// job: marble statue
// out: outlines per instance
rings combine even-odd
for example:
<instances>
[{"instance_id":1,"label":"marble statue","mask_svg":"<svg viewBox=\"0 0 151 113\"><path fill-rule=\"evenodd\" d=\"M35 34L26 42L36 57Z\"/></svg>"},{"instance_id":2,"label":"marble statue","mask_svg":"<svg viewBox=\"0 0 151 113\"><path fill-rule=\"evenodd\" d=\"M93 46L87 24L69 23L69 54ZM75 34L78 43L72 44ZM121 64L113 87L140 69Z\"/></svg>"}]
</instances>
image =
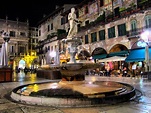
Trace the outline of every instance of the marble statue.
<instances>
[{"instance_id":1,"label":"marble statue","mask_svg":"<svg viewBox=\"0 0 151 113\"><path fill-rule=\"evenodd\" d=\"M75 8L71 8L71 11L68 15L69 24L70 28L68 33L67 38L71 38L75 36L77 33L77 23L79 23L79 22L76 17L75 10Z\"/></svg>"}]
</instances>

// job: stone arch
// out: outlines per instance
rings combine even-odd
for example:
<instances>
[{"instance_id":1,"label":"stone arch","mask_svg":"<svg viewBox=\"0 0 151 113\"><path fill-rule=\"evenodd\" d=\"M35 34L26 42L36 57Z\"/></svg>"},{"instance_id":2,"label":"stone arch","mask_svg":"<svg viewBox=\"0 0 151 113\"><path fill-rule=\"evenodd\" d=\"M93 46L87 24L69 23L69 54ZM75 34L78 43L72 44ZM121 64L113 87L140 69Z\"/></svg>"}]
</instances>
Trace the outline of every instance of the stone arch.
<instances>
[{"instance_id":1,"label":"stone arch","mask_svg":"<svg viewBox=\"0 0 151 113\"><path fill-rule=\"evenodd\" d=\"M128 49L125 45L121 44L117 44L113 46L112 47L109 51L109 56L124 56L128 55L129 50Z\"/></svg>"},{"instance_id":2,"label":"stone arch","mask_svg":"<svg viewBox=\"0 0 151 113\"><path fill-rule=\"evenodd\" d=\"M126 51L124 50L128 51L128 49L125 45L121 44L117 44L113 46L112 47L109 51L109 53L114 52L115 52Z\"/></svg>"},{"instance_id":3,"label":"stone arch","mask_svg":"<svg viewBox=\"0 0 151 113\"><path fill-rule=\"evenodd\" d=\"M131 47L131 50L145 47L147 45L146 42L145 42L142 40L138 40L134 42ZM150 42L149 45L150 46L151 46Z\"/></svg>"},{"instance_id":4,"label":"stone arch","mask_svg":"<svg viewBox=\"0 0 151 113\"><path fill-rule=\"evenodd\" d=\"M96 55L107 54L107 52L104 48L98 47L94 49L92 53L92 56Z\"/></svg>"},{"instance_id":5,"label":"stone arch","mask_svg":"<svg viewBox=\"0 0 151 113\"><path fill-rule=\"evenodd\" d=\"M23 69L25 68L26 64L25 60L21 59L19 62L18 68Z\"/></svg>"},{"instance_id":6,"label":"stone arch","mask_svg":"<svg viewBox=\"0 0 151 113\"><path fill-rule=\"evenodd\" d=\"M125 50L129 50L128 47L129 49L128 45L125 45L121 43L118 43L113 45L108 48L107 53L110 53L114 51L115 52L117 52ZM116 50L112 50L116 48L117 48ZM120 47L121 47L121 48L120 49Z\"/></svg>"}]
</instances>

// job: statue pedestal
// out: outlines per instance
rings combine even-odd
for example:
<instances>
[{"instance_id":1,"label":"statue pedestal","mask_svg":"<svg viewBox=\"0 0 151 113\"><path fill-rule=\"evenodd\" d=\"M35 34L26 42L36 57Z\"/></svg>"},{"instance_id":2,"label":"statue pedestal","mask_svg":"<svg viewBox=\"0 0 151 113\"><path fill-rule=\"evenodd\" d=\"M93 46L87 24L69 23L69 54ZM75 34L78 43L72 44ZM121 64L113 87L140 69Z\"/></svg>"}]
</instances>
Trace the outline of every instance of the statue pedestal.
<instances>
[{"instance_id":1,"label":"statue pedestal","mask_svg":"<svg viewBox=\"0 0 151 113\"><path fill-rule=\"evenodd\" d=\"M12 80L12 76L13 72L12 68L6 67L1 67L0 70L0 82L11 82Z\"/></svg>"},{"instance_id":2,"label":"statue pedestal","mask_svg":"<svg viewBox=\"0 0 151 113\"><path fill-rule=\"evenodd\" d=\"M66 43L67 45L67 49L70 56L70 61L67 63L76 63L76 61L75 56L78 50L77 48L82 42L82 40L78 37L76 38L68 38L63 41L63 43Z\"/></svg>"}]
</instances>

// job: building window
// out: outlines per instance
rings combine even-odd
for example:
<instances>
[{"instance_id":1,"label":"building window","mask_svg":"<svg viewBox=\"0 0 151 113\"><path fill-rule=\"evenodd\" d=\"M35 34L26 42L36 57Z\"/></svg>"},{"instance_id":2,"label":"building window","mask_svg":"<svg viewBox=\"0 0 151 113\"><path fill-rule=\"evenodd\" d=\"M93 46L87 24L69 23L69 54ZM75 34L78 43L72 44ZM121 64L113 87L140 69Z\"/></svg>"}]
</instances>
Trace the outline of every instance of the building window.
<instances>
[{"instance_id":1,"label":"building window","mask_svg":"<svg viewBox=\"0 0 151 113\"><path fill-rule=\"evenodd\" d=\"M145 27L147 28L151 28L151 15L147 15L145 18Z\"/></svg>"},{"instance_id":2,"label":"building window","mask_svg":"<svg viewBox=\"0 0 151 113\"><path fill-rule=\"evenodd\" d=\"M100 0L100 6L101 8L104 4L104 0Z\"/></svg>"},{"instance_id":3,"label":"building window","mask_svg":"<svg viewBox=\"0 0 151 113\"><path fill-rule=\"evenodd\" d=\"M91 41L92 43L97 41L97 33L95 32L96 33L91 33Z\"/></svg>"},{"instance_id":4,"label":"building window","mask_svg":"<svg viewBox=\"0 0 151 113\"><path fill-rule=\"evenodd\" d=\"M48 25L48 33L50 30L50 25Z\"/></svg>"},{"instance_id":5,"label":"building window","mask_svg":"<svg viewBox=\"0 0 151 113\"><path fill-rule=\"evenodd\" d=\"M10 31L10 35L11 37L15 37L15 31Z\"/></svg>"},{"instance_id":6,"label":"building window","mask_svg":"<svg viewBox=\"0 0 151 113\"><path fill-rule=\"evenodd\" d=\"M137 24L136 20L132 20L131 23L131 35L133 35L131 36L136 35L137 31L136 33L137 25Z\"/></svg>"},{"instance_id":7,"label":"building window","mask_svg":"<svg viewBox=\"0 0 151 113\"><path fill-rule=\"evenodd\" d=\"M122 36L126 35L126 27L125 22L124 24L118 25L118 36Z\"/></svg>"},{"instance_id":8,"label":"building window","mask_svg":"<svg viewBox=\"0 0 151 113\"><path fill-rule=\"evenodd\" d=\"M85 14L89 13L88 12L88 6L86 6L85 9Z\"/></svg>"},{"instance_id":9,"label":"building window","mask_svg":"<svg viewBox=\"0 0 151 113\"><path fill-rule=\"evenodd\" d=\"M26 36L25 32L20 32L20 36Z\"/></svg>"},{"instance_id":10,"label":"building window","mask_svg":"<svg viewBox=\"0 0 151 113\"><path fill-rule=\"evenodd\" d=\"M65 17L61 18L61 25L65 24L65 18L63 18Z\"/></svg>"},{"instance_id":11,"label":"building window","mask_svg":"<svg viewBox=\"0 0 151 113\"><path fill-rule=\"evenodd\" d=\"M81 27L79 23L77 26L78 30L79 33Z\"/></svg>"},{"instance_id":12,"label":"building window","mask_svg":"<svg viewBox=\"0 0 151 113\"><path fill-rule=\"evenodd\" d=\"M111 38L115 37L115 27L112 27L108 29L108 37Z\"/></svg>"},{"instance_id":13,"label":"building window","mask_svg":"<svg viewBox=\"0 0 151 113\"><path fill-rule=\"evenodd\" d=\"M41 30L39 30L39 36L41 36Z\"/></svg>"},{"instance_id":14,"label":"building window","mask_svg":"<svg viewBox=\"0 0 151 113\"><path fill-rule=\"evenodd\" d=\"M88 44L89 43L88 36L89 35L85 35L85 44Z\"/></svg>"},{"instance_id":15,"label":"building window","mask_svg":"<svg viewBox=\"0 0 151 113\"><path fill-rule=\"evenodd\" d=\"M50 50L50 46L48 46L48 52Z\"/></svg>"},{"instance_id":16,"label":"building window","mask_svg":"<svg viewBox=\"0 0 151 113\"><path fill-rule=\"evenodd\" d=\"M10 53L13 53L14 51L14 46L10 46L10 50L9 48Z\"/></svg>"},{"instance_id":17,"label":"building window","mask_svg":"<svg viewBox=\"0 0 151 113\"><path fill-rule=\"evenodd\" d=\"M53 23L51 23L51 30L53 30Z\"/></svg>"},{"instance_id":18,"label":"building window","mask_svg":"<svg viewBox=\"0 0 151 113\"><path fill-rule=\"evenodd\" d=\"M105 30L101 30L100 32L99 30L99 40L105 40Z\"/></svg>"},{"instance_id":19,"label":"building window","mask_svg":"<svg viewBox=\"0 0 151 113\"><path fill-rule=\"evenodd\" d=\"M20 46L19 49L19 53L24 53L25 47Z\"/></svg>"},{"instance_id":20,"label":"building window","mask_svg":"<svg viewBox=\"0 0 151 113\"><path fill-rule=\"evenodd\" d=\"M32 43L35 43L35 39L32 39Z\"/></svg>"}]
</instances>

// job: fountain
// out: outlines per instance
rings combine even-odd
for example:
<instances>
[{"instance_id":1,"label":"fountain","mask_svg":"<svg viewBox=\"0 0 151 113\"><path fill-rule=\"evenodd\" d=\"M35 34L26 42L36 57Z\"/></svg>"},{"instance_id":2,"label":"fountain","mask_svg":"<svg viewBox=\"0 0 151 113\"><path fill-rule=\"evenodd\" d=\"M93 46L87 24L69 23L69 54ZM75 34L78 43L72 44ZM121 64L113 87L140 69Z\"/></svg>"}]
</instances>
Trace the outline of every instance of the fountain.
<instances>
[{"instance_id":1,"label":"fountain","mask_svg":"<svg viewBox=\"0 0 151 113\"><path fill-rule=\"evenodd\" d=\"M76 37L76 24L77 20L76 20L75 16L71 15L74 17L73 21L70 17L71 13L73 14L75 10L72 8L70 13L69 14L70 29L68 34L67 39L63 39L62 42L67 44L67 49L70 55L70 61L66 64L64 64L58 67L60 71L62 78L60 81L37 83L23 85L16 88L11 92L11 98L16 101L18 102L35 105L55 106L60 107L87 106L94 106L102 104L110 104L114 103L127 101L131 99L135 96L135 88L132 86L128 84L111 81L103 81L91 80L89 81L85 80L85 71L88 69L100 68L102 65L98 63L95 63L84 60L79 62L76 62L75 57L76 54L78 49L77 48L82 42L80 37ZM53 67L48 68L52 70L55 68Z\"/></svg>"}]
</instances>

